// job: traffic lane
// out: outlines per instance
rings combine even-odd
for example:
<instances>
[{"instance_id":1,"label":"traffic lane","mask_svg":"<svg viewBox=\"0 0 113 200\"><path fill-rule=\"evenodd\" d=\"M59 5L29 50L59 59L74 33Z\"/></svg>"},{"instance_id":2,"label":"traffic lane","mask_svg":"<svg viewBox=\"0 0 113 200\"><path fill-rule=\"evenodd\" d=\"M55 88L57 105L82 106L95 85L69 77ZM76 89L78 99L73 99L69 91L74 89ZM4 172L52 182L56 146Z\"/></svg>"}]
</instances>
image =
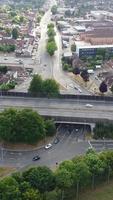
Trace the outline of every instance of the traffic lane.
<instances>
[{"instance_id":1,"label":"traffic lane","mask_svg":"<svg viewBox=\"0 0 113 200\"><path fill-rule=\"evenodd\" d=\"M94 106L103 107L101 106L106 107L107 104L107 110L110 106L110 108L113 108L113 102L96 101L92 100L80 100L79 98L77 99L55 99L41 98L37 98L27 97L29 98L23 97L12 97L0 96L0 102L1 104L5 104L7 105L8 103L12 104L14 103L20 105L24 105L28 104L28 106L34 106L32 105L37 106L44 106L42 107L50 106L54 106L58 107L57 106L65 107L69 108L68 107L76 106L74 107L83 105L85 106L88 103ZM2 96L2 93L1 94Z\"/></svg>"},{"instance_id":2,"label":"traffic lane","mask_svg":"<svg viewBox=\"0 0 113 200\"><path fill-rule=\"evenodd\" d=\"M88 142L87 141L85 142L78 142L80 143L76 142L72 141L72 142L68 144L66 143L65 142L62 146L62 143L59 143L53 146L51 147L53 148L44 151L40 153L41 152L38 152L41 158L40 160L34 163L33 161L31 164L40 165L45 165L50 167L54 167L56 164L56 162L59 163L65 160L68 160L73 158L74 156L82 154L86 154L85 153L87 150L89 146Z\"/></svg>"},{"instance_id":3,"label":"traffic lane","mask_svg":"<svg viewBox=\"0 0 113 200\"><path fill-rule=\"evenodd\" d=\"M54 59L54 64L55 62L53 70L54 77L61 85L65 87L65 89L69 92L67 93L79 94L79 91L77 90L73 90L70 88L68 88L71 83L74 87L75 85L77 89L78 88L85 94L90 94L88 90L86 90L83 88L69 77L68 74L63 71L62 66L61 57L62 59L62 52L63 54L62 49L61 36L59 32L55 26L56 37L55 35L55 38L57 46L57 51L55 52Z\"/></svg>"},{"instance_id":4,"label":"traffic lane","mask_svg":"<svg viewBox=\"0 0 113 200\"><path fill-rule=\"evenodd\" d=\"M6 104L8 105L1 105L0 108L1 112L4 108L8 108L12 107L15 108L15 107L20 109L27 108L31 108L39 113L40 115L45 116L58 117L75 117L85 119L83 120L90 119L106 119L113 120L113 111L112 109L108 110L106 107L103 109L95 108L95 110L93 109L81 108L83 107L77 108L48 108L44 107L40 108L41 107L37 108L36 106L28 106L27 103L25 107L25 105L20 105L16 104L18 105L10 104L11 105Z\"/></svg>"},{"instance_id":5,"label":"traffic lane","mask_svg":"<svg viewBox=\"0 0 113 200\"><path fill-rule=\"evenodd\" d=\"M0 164L3 165L3 164L9 166L13 166L19 168L24 167L30 165L42 165L51 166L51 167L55 166L56 161L57 162L59 163L67 159L71 159L72 158L76 155L85 153L89 146L88 142L77 142L71 141L67 146L67 143L64 143L62 146L62 142L60 145L60 143L52 146L52 148L47 150L43 149L31 152L15 153L8 152L4 153L4 159L2 160L0 160ZM32 158L37 155L38 155L42 158L39 160L34 162L32 159Z\"/></svg>"}]
</instances>

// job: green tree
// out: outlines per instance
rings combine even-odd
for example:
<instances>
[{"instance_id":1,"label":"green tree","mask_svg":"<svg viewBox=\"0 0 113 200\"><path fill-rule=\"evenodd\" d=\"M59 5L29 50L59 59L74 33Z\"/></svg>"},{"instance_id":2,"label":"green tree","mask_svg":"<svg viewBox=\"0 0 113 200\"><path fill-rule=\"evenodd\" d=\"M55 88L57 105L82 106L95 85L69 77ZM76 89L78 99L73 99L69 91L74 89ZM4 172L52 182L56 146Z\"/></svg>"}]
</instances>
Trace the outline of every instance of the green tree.
<instances>
[{"instance_id":1,"label":"green tree","mask_svg":"<svg viewBox=\"0 0 113 200\"><path fill-rule=\"evenodd\" d=\"M113 151L108 150L110 151L105 151L100 153L99 156L100 160L103 160L101 161L105 163L105 175L108 183L109 183L110 177L111 176L113 176Z\"/></svg>"},{"instance_id":2,"label":"green tree","mask_svg":"<svg viewBox=\"0 0 113 200\"><path fill-rule=\"evenodd\" d=\"M41 77L42 76L40 76L36 74L37 75L34 75L29 87L28 91L32 94L37 96L41 96L42 94L43 88L42 83L43 85L43 81Z\"/></svg>"},{"instance_id":3,"label":"green tree","mask_svg":"<svg viewBox=\"0 0 113 200\"><path fill-rule=\"evenodd\" d=\"M53 5L51 9L52 14L55 15L57 12L57 6L55 5Z\"/></svg>"},{"instance_id":4,"label":"green tree","mask_svg":"<svg viewBox=\"0 0 113 200\"><path fill-rule=\"evenodd\" d=\"M12 37L13 39L17 39L19 35L17 28L13 28L12 33Z\"/></svg>"},{"instance_id":5,"label":"green tree","mask_svg":"<svg viewBox=\"0 0 113 200\"><path fill-rule=\"evenodd\" d=\"M42 139L45 135L45 126L44 121L38 114L38 113L29 109L23 109L22 111L18 111L14 109L10 109L3 111L0 115L0 138L5 141L14 143L19 142L33 144L31 143L35 143L39 140Z\"/></svg>"},{"instance_id":6,"label":"green tree","mask_svg":"<svg viewBox=\"0 0 113 200\"><path fill-rule=\"evenodd\" d=\"M47 136L51 136L55 134L56 132L56 128L55 124L53 120L46 120L45 123L46 134Z\"/></svg>"},{"instance_id":7,"label":"green tree","mask_svg":"<svg viewBox=\"0 0 113 200\"><path fill-rule=\"evenodd\" d=\"M39 191L32 188L29 189L25 191L27 192L24 192L22 196L22 200L42 200L40 193L38 192Z\"/></svg>"},{"instance_id":8,"label":"green tree","mask_svg":"<svg viewBox=\"0 0 113 200\"><path fill-rule=\"evenodd\" d=\"M53 56L56 50L57 50L57 46L55 42L56 41L52 41L47 43L47 47L45 48L47 48L47 52L48 52L50 56Z\"/></svg>"},{"instance_id":9,"label":"green tree","mask_svg":"<svg viewBox=\"0 0 113 200\"><path fill-rule=\"evenodd\" d=\"M57 82L55 80L51 79L48 79L44 81L43 84L43 92L44 96L51 97L57 97L59 94L59 86Z\"/></svg>"},{"instance_id":10,"label":"green tree","mask_svg":"<svg viewBox=\"0 0 113 200\"><path fill-rule=\"evenodd\" d=\"M54 24L52 23L48 24L47 27L48 29L53 28L54 30Z\"/></svg>"},{"instance_id":11,"label":"green tree","mask_svg":"<svg viewBox=\"0 0 113 200\"><path fill-rule=\"evenodd\" d=\"M18 184L15 179L14 179L11 177L7 177L0 181L0 199L3 200L9 200L13 199L17 200L21 200L21 193L20 193Z\"/></svg>"},{"instance_id":12,"label":"green tree","mask_svg":"<svg viewBox=\"0 0 113 200\"><path fill-rule=\"evenodd\" d=\"M71 51L74 52L76 51L76 46L77 45L73 44L71 46Z\"/></svg>"},{"instance_id":13,"label":"green tree","mask_svg":"<svg viewBox=\"0 0 113 200\"><path fill-rule=\"evenodd\" d=\"M92 180L92 189L94 189L95 185L95 181L97 177L98 180L100 176L104 173L105 167L105 163L101 160L99 158L98 154L95 152L91 153L88 153L85 158L85 161L89 168L90 174L91 172Z\"/></svg>"},{"instance_id":14,"label":"green tree","mask_svg":"<svg viewBox=\"0 0 113 200\"><path fill-rule=\"evenodd\" d=\"M102 81L99 87L100 92L103 94L106 92L107 92L108 88L107 90L107 83L106 85L105 81Z\"/></svg>"},{"instance_id":15,"label":"green tree","mask_svg":"<svg viewBox=\"0 0 113 200\"><path fill-rule=\"evenodd\" d=\"M66 190L72 187L73 183L72 175L69 170L65 169L65 167L61 167L63 168L59 168L56 172L56 184L57 186L61 191L62 200L64 199L64 194Z\"/></svg>"},{"instance_id":16,"label":"green tree","mask_svg":"<svg viewBox=\"0 0 113 200\"><path fill-rule=\"evenodd\" d=\"M46 191L50 191L54 189L56 184L55 183L55 177L52 171L47 167L43 166L43 167L32 168L24 173L23 172L23 176L26 182L27 180L33 188L38 189L41 193L45 193Z\"/></svg>"},{"instance_id":17,"label":"green tree","mask_svg":"<svg viewBox=\"0 0 113 200\"><path fill-rule=\"evenodd\" d=\"M74 177L74 181L76 185L76 197L78 200L79 196L79 187L82 186L83 188L83 186L88 184L89 179L90 175L89 167L88 166L84 161L79 161L81 162L77 162L75 165L75 169L74 173L75 171Z\"/></svg>"},{"instance_id":18,"label":"green tree","mask_svg":"<svg viewBox=\"0 0 113 200\"><path fill-rule=\"evenodd\" d=\"M5 30L7 35L10 36L11 36L11 29L10 28L6 28Z\"/></svg>"},{"instance_id":19,"label":"green tree","mask_svg":"<svg viewBox=\"0 0 113 200\"><path fill-rule=\"evenodd\" d=\"M47 32L48 37L54 37L55 36L55 32L53 28L50 27Z\"/></svg>"}]
</instances>

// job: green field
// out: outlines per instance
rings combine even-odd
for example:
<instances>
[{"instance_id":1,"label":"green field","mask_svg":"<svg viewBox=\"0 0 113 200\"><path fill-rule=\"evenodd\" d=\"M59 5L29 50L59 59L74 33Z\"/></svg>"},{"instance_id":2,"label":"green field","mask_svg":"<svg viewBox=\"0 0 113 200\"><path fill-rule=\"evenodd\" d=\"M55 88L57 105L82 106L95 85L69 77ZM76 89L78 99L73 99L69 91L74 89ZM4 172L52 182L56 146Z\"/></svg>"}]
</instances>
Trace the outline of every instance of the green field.
<instances>
[{"instance_id":1,"label":"green field","mask_svg":"<svg viewBox=\"0 0 113 200\"><path fill-rule=\"evenodd\" d=\"M113 200L113 181L111 181L108 185L106 184L99 187L93 191L88 191L84 193L79 196L79 200Z\"/></svg>"}]
</instances>

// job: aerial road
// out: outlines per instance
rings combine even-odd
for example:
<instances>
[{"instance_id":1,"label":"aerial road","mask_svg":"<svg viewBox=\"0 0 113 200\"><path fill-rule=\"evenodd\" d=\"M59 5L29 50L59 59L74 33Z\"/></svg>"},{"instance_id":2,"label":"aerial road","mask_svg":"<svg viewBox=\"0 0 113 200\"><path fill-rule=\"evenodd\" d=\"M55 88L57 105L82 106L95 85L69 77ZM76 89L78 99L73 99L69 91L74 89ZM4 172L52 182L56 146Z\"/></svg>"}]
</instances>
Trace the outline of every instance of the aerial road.
<instances>
[{"instance_id":1,"label":"aerial road","mask_svg":"<svg viewBox=\"0 0 113 200\"><path fill-rule=\"evenodd\" d=\"M17 108L31 108L37 111L40 115L44 116L57 117L64 117L80 119L85 119L89 122L96 120L113 120L113 103L111 102L94 101L90 100L82 100L76 99L78 100L68 99L57 99L37 98L30 98L10 97L0 97L0 109L3 110L4 108L8 108L12 107Z\"/></svg>"}]
</instances>

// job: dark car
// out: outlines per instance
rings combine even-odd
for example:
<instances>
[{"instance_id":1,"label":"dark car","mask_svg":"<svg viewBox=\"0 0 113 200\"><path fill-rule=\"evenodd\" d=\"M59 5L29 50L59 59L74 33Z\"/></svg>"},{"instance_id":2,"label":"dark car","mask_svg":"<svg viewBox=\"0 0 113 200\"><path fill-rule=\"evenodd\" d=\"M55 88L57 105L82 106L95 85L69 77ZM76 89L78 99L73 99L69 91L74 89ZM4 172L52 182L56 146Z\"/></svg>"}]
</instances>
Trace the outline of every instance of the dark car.
<instances>
[{"instance_id":1,"label":"dark car","mask_svg":"<svg viewBox=\"0 0 113 200\"><path fill-rule=\"evenodd\" d=\"M36 161L40 159L40 156L36 155L38 156L33 157L33 159L31 160Z\"/></svg>"},{"instance_id":2,"label":"dark car","mask_svg":"<svg viewBox=\"0 0 113 200\"><path fill-rule=\"evenodd\" d=\"M55 144L57 144L59 142L59 138L55 138L54 143Z\"/></svg>"}]
</instances>

